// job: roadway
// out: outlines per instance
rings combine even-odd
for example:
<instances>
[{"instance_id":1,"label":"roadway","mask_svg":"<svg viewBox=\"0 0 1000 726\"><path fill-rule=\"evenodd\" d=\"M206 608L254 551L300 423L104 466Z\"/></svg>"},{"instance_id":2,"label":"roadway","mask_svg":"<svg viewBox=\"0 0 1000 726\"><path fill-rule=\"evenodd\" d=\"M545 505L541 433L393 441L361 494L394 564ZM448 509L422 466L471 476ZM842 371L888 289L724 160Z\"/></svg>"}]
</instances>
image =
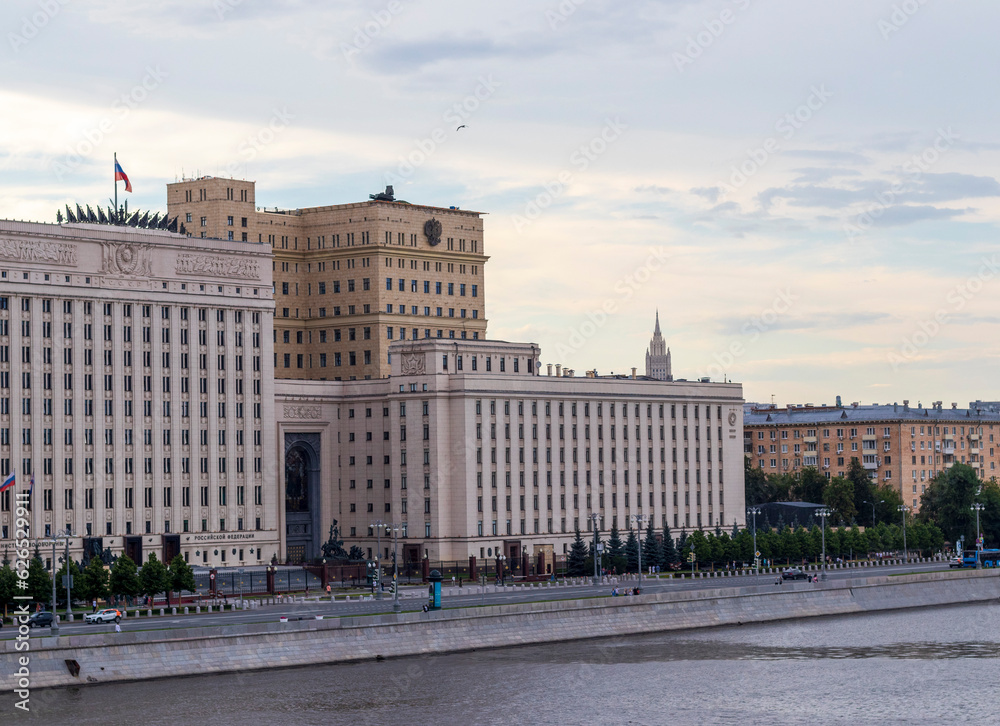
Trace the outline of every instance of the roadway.
<instances>
[{"instance_id":1,"label":"roadway","mask_svg":"<svg viewBox=\"0 0 1000 726\"><path fill-rule=\"evenodd\" d=\"M188 628L277 621L280 616L287 616L289 620L312 619L319 615L330 617L369 615L392 612L392 597L386 592L385 599L368 601L344 600L271 605L245 610L194 614L173 616L129 617L121 621L122 631ZM442 588L442 604L444 608L455 608L611 596L613 584L521 589L508 588L504 590L480 593L477 586L458 588L449 584ZM758 575L725 578L643 579L643 593L698 590L725 587L753 587L813 589L818 585L804 581L786 581L780 586L775 584L776 575ZM828 571L828 578L833 581L861 577L948 570L947 563L920 563L869 568ZM87 624L79 622L60 625L60 635L72 635L99 632L114 632L114 624ZM420 611L426 599L414 596L399 599L404 612ZM14 638L16 631L8 622L0 632L0 640ZM48 635L46 629L35 629L32 634L41 637ZM635 586L635 579L628 582L618 582L619 587ZM425 587L412 588L425 593Z\"/></svg>"}]
</instances>

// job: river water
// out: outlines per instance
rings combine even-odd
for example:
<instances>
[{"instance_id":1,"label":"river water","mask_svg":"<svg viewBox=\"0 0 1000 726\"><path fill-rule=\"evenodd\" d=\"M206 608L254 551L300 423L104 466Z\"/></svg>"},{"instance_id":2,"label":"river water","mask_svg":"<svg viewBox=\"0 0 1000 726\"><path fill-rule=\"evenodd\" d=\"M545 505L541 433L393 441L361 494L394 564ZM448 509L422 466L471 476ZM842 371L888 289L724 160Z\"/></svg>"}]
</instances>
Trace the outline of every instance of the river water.
<instances>
[{"instance_id":1,"label":"river water","mask_svg":"<svg viewBox=\"0 0 1000 726\"><path fill-rule=\"evenodd\" d=\"M622 638L342 665L324 666L34 692L31 718L9 718L6 705L0 723L35 722L55 726L134 724L141 726L204 724L212 726L311 724L321 725L454 724L968 724L1000 723L996 702L1000 672L1000 604L979 604L850 616L840 616Z\"/></svg>"}]
</instances>

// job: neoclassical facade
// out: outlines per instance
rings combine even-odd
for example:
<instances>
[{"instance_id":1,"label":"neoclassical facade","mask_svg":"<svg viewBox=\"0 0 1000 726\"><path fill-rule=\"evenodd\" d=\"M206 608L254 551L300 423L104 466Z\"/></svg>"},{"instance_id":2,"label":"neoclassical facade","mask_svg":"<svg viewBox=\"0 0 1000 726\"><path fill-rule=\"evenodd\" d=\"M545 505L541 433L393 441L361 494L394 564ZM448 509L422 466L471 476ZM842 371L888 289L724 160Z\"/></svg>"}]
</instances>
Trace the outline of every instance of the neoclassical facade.
<instances>
[{"instance_id":1,"label":"neoclassical facade","mask_svg":"<svg viewBox=\"0 0 1000 726\"><path fill-rule=\"evenodd\" d=\"M273 308L270 247L254 243L195 239L167 232L93 224L48 224L4 221L0 223L0 475L16 472L16 491L26 491L34 480L30 519L32 540L70 531L71 557L103 547L144 562L152 552L165 561L181 552L192 564L235 565L265 562L280 552L279 507L274 467L273 352ZM0 494L0 549L13 546L12 489Z\"/></svg>"},{"instance_id":2,"label":"neoclassical facade","mask_svg":"<svg viewBox=\"0 0 1000 726\"><path fill-rule=\"evenodd\" d=\"M390 346L391 377L378 380L333 382L277 381L276 396L278 470L284 472L283 528L286 533L286 556L293 561L316 556L335 519L346 547L357 545L372 553L376 548L373 523L399 523L405 532L401 544L403 560L462 560L499 550L514 561L523 554L563 554L577 529L592 532L594 514L601 529L635 527L636 518L679 529L745 524L742 452L742 392L740 384L659 381L630 377L539 375L541 350L536 345L495 341L422 340ZM382 557L389 556L384 537Z\"/></svg>"}]
</instances>

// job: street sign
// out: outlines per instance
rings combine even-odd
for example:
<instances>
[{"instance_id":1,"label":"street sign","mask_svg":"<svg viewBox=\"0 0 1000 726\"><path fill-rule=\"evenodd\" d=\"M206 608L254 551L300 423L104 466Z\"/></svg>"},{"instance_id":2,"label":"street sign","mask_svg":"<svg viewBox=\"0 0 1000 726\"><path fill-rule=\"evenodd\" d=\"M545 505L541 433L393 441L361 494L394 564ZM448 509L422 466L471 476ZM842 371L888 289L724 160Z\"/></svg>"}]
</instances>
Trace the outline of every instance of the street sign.
<instances>
[{"instance_id":1,"label":"street sign","mask_svg":"<svg viewBox=\"0 0 1000 726\"><path fill-rule=\"evenodd\" d=\"M215 573L210 573L210 580L214 580L215 578Z\"/></svg>"},{"instance_id":2,"label":"street sign","mask_svg":"<svg viewBox=\"0 0 1000 726\"><path fill-rule=\"evenodd\" d=\"M74 588L73 580L72 576L62 575L62 586L64 589L67 588L67 580L70 589Z\"/></svg>"},{"instance_id":3,"label":"street sign","mask_svg":"<svg viewBox=\"0 0 1000 726\"><path fill-rule=\"evenodd\" d=\"M756 558L757 558L761 557L761 553L758 551L757 551L754 553Z\"/></svg>"},{"instance_id":4,"label":"street sign","mask_svg":"<svg viewBox=\"0 0 1000 726\"><path fill-rule=\"evenodd\" d=\"M596 549L597 553L603 553L604 549L604 544L602 543L598 543Z\"/></svg>"}]
</instances>

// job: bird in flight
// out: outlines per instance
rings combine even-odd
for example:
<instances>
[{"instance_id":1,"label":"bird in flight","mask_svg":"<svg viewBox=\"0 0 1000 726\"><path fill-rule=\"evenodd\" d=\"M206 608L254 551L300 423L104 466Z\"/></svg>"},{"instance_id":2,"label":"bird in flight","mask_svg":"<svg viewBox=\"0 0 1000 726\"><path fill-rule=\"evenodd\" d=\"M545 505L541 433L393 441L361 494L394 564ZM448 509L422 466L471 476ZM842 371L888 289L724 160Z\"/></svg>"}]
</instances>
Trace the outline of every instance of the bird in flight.
<instances>
[{"instance_id":1,"label":"bird in flight","mask_svg":"<svg viewBox=\"0 0 1000 726\"><path fill-rule=\"evenodd\" d=\"M456 131L462 129L462 128L466 128L467 126L463 124L458 127L457 127Z\"/></svg>"}]
</instances>

